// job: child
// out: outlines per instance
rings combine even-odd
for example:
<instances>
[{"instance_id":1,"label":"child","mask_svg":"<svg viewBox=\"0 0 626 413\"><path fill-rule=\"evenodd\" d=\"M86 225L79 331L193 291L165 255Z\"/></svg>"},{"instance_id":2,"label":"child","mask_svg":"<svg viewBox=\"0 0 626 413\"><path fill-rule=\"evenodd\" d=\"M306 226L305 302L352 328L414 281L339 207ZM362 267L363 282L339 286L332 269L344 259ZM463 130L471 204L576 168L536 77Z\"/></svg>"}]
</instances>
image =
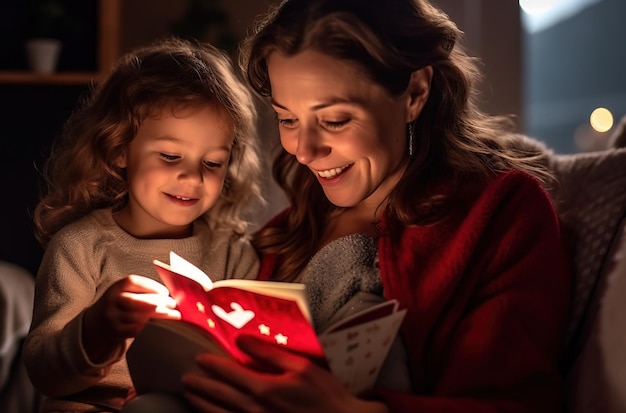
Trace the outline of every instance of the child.
<instances>
[{"instance_id":1,"label":"child","mask_svg":"<svg viewBox=\"0 0 626 413\"><path fill-rule=\"evenodd\" d=\"M250 93L236 77L229 58L212 46L171 38L124 56L110 75L100 83L65 124L63 140L56 145L44 171L49 188L34 211L36 234L46 249L37 277L33 321L24 349L25 363L34 386L46 396L44 411L119 411L131 385L124 355L130 341L150 317L179 318L164 286L160 284L152 263L154 259L167 262L170 250L177 252L215 278L256 277L259 258L246 239L247 222L242 218L246 208L261 200L258 182L259 168L254 129L256 114Z\"/></svg>"}]
</instances>

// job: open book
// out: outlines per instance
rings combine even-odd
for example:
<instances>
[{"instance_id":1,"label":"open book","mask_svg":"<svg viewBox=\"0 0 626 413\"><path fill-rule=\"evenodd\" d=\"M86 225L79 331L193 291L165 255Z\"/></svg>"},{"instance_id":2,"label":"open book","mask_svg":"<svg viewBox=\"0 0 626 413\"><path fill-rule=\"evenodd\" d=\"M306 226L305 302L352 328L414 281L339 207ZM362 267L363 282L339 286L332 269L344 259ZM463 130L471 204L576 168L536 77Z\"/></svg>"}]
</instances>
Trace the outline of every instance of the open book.
<instances>
[{"instance_id":1,"label":"open book","mask_svg":"<svg viewBox=\"0 0 626 413\"><path fill-rule=\"evenodd\" d=\"M355 395L372 387L400 326L405 310L399 311L395 299L369 307L331 325L318 336L312 324L304 284L238 279L221 280L214 282L198 268L172 252L169 265L155 260L155 268L174 299L181 314L181 320L150 320L130 346L126 356L133 383L138 394L154 392L182 393L181 374L202 370L195 364L195 356L202 352L211 352L234 358L242 363L255 366L255 361L237 348L236 341L240 335L252 335L307 357L322 367L329 368Z\"/></svg>"}]
</instances>

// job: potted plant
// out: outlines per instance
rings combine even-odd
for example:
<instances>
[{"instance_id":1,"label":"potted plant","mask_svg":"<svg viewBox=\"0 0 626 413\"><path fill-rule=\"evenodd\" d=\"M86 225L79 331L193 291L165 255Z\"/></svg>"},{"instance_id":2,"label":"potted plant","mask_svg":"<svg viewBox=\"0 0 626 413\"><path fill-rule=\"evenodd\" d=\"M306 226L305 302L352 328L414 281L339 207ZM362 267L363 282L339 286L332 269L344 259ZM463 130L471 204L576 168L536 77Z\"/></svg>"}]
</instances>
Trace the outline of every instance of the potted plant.
<instances>
[{"instance_id":1,"label":"potted plant","mask_svg":"<svg viewBox=\"0 0 626 413\"><path fill-rule=\"evenodd\" d=\"M45 73L50 73L55 72L62 45L61 39L59 37L68 16L68 11L65 4L62 0L29 0L27 5L26 22L28 27L27 36L25 40L25 47L28 63L33 71Z\"/></svg>"},{"instance_id":2,"label":"potted plant","mask_svg":"<svg viewBox=\"0 0 626 413\"><path fill-rule=\"evenodd\" d=\"M173 25L172 30L174 34L184 38L198 40L212 43L213 45L226 51L233 54L236 49L237 40L230 27L230 16L224 9L219 0L188 0L188 4L186 12L180 21Z\"/></svg>"}]
</instances>

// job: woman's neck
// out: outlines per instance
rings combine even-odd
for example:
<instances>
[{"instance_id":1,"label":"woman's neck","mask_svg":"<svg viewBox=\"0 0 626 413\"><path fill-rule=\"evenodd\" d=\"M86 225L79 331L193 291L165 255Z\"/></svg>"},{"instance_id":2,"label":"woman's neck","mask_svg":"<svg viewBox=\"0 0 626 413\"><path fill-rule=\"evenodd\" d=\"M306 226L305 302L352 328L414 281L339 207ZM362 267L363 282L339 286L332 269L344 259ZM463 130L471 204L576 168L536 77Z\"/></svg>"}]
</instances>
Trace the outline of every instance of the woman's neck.
<instances>
[{"instance_id":1,"label":"woman's neck","mask_svg":"<svg viewBox=\"0 0 626 413\"><path fill-rule=\"evenodd\" d=\"M339 209L330 213L326 221L318 249L331 242L339 238L356 233L368 235L374 238L379 238L378 224L382 209L382 207L374 211L369 209L347 208Z\"/></svg>"}]
</instances>

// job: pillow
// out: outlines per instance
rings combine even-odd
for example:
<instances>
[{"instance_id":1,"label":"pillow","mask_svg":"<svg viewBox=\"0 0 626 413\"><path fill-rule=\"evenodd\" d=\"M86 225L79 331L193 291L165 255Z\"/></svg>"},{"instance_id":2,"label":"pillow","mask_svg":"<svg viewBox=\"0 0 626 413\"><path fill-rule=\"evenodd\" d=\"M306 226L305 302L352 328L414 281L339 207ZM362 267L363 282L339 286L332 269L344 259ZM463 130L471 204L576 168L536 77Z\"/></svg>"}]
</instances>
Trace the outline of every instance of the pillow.
<instances>
[{"instance_id":1,"label":"pillow","mask_svg":"<svg viewBox=\"0 0 626 413\"><path fill-rule=\"evenodd\" d=\"M8 379L11 367L21 341L27 334L30 326L33 308L34 292L34 278L28 271L17 265L6 261L0 261L0 390Z\"/></svg>"},{"instance_id":2,"label":"pillow","mask_svg":"<svg viewBox=\"0 0 626 413\"><path fill-rule=\"evenodd\" d=\"M609 253L621 230L626 212L626 148L581 154L553 156L551 165L559 183L552 196L563 226L566 243L571 249L573 260L574 280L572 310L568 328L568 351L566 363L573 362L585 344L599 307L599 300L603 293L602 286L605 275L610 269Z\"/></svg>"},{"instance_id":3,"label":"pillow","mask_svg":"<svg viewBox=\"0 0 626 413\"><path fill-rule=\"evenodd\" d=\"M30 326L34 296L34 276L24 268L12 263L0 261L0 412L34 412L38 411L40 397L34 389L28 377L21 358L21 346Z\"/></svg>"},{"instance_id":4,"label":"pillow","mask_svg":"<svg viewBox=\"0 0 626 413\"><path fill-rule=\"evenodd\" d=\"M620 120L616 126L614 131L611 135L609 139L609 145L613 148L617 148L626 147L626 116L623 116Z\"/></svg>"},{"instance_id":5,"label":"pillow","mask_svg":"<svg viewBox=\"0 0 626 413\"><path fill-rule=\"evenodd\" d=\"M625 116L610 139L612 147L603 151L566 155L556 155L540 142L522 135L514 135L510 141L511 146L536 156L556 177L556 185L547 187L561 221L565 242L571 254L573 270L572 308L568 326L566 348L562 366L568 382L568 413L607 412L607 399L622 409L617 411L626 413L626 326L618 320L626 318L626 240L620 242L626 219L626 140ZM603 337L610 349L602 351L599 344ZM619 286L606 286L609 279ZM605 324L600 334L600 316ZM614 371L605 373L604 366L611 367ZM617 249L622 251L615 257L613 252Z\"/></svg>"},{"instance_id":6,"label":"pillow","mask_svg":"<svg viewBox=\"0 0 626 413\"><path fill-rule=\"evenodd\" d=\"M599 397L604 397L609 412L626 412L626 329L623 321L626 314L626 230L621 234L621 241L613 257L614 267L607 277L607 289L602 301L602 305L599 315L599 345L598 370L601 375L600 378L605 390Z\"/></svg>"},{"instance_id":7,"label":"pillow","mask_svg":"<svg viewBox=\"0 0 626 413\"><path fill-rule=\"evenodd\" d=\"M576 154L556 155L541 142L523 135L513 135L509 141L511 147L537 156L539 161L546 165L556 178L556 184L547 187L561 221L566 245L571 253L573 269L573 291L571 316L568 327L566 356L564 361L566 370L575 361L586 342L599 307L598 299L603 295L603 281L607 272L611 269L609 254L615 243L624 224L626 212L626 148L613 148L602 151ZM621 133L618 127L616 135ZM620 142L617 138L614 143Z\"/></svg>"}]
</instances>

